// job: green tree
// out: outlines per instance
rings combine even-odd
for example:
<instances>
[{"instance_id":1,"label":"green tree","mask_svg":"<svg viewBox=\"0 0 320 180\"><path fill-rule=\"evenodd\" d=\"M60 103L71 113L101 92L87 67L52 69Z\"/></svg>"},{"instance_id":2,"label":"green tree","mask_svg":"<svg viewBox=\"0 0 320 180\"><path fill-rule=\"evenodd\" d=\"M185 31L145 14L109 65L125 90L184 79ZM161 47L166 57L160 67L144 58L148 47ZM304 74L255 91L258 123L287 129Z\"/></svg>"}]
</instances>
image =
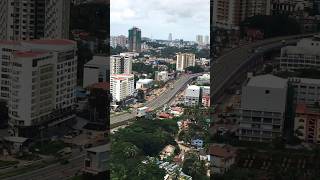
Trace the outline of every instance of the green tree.
<instances>
[{"instance_id":1,"label":"green tree","mask_svg":"<svg viewBox=\"0 0 320 180\"><path fill-rule=\"evenodd\" d=\"M207 169L205 165L205 161L201 161L196 154L190 153L188 154L187 154L185 158L186 158L184 162L182 167L182 171L188 175L189 175L194 179L200 179L198 180L204 179L208 179L208 177L206 175Z\"/></svg>"},{"instance_id":2,"label":"green tree","mask_svg":"<svg viewBox=\"0 0 320 180\"><path fill-rule=\"evenodd\" d=\"M191 71L193 73L199 73L204 72L204 69L202 67L195 65L197 66L190 66L185 69L185 71Z\"/></svg>"}]
</instances>

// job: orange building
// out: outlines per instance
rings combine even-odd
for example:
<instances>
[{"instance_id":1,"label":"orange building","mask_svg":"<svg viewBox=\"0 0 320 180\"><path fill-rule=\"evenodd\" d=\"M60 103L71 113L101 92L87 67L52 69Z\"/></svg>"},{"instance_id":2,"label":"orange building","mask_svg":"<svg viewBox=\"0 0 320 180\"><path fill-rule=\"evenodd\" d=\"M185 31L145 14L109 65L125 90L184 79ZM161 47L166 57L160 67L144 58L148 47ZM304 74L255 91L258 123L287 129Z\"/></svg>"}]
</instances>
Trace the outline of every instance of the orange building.
<instances>
[{"instance_id":1,"label":"orange building","mask_svg":"<svg viewBox=\"0 0 320 180\"><path fill-rule=\"evenodd\" d=\"M295 117L295 135L300 139L306 142L311 143L320 143L320 109L305 105L306 104L297 104L296 108Z\"/></svg>"}]
</instances>

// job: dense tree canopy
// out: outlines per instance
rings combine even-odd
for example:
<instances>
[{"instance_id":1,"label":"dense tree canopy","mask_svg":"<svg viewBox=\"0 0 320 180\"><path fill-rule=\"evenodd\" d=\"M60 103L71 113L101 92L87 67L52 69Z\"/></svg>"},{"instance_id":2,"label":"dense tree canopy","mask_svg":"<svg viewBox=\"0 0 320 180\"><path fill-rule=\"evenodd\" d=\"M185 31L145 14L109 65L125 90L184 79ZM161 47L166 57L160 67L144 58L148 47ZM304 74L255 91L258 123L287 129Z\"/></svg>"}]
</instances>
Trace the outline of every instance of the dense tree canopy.
<instances>
[{"instance_id":1,"label":"dense tree canopy","mask_svg":"<svg viewBox=\"0 0 320 180\"><path fill-rule=\"evenodd\" d=\"M155 162L151 161L148 163L142 163L142 161L146 159L147 156L158 156L160 152L165 146L169 144L176 145L176 142L174 141L174 137L178 129L177 124L177 119L155 120L150 120L142 119L137 121L131 125L125 128L120 130L112 136L112 140L111 167L111 171L112 179L125 180L132 180L148 179L152 180L163 179L165 172L156 165Z\"/></svg>"},{"instance_id":2,"label":"dense tree canopy","mask_svg":"<svg viewBox=\"0 0 320 180\"><path fill-rule=\"evenodd\" d=\"M201 161L196 154L193 154L191 153L186 155L185 160L182 167L182 171L187 174L191 176L193 179L202 180L206 180L210 179L206 176L206 170L205 161Z\"/></svg>"},{"instance_id":3,"label":"dense tree canopy","mask_svg":"<svg viewBox=\"0 0 320 180\"><path fill-rule=\"evenodd\" d=\"M186 71L191 71L193 73L199 73L204 72L204 69L202 67L195 65L197 66L191 66L186 68Z\"/></svg>"},{"instance_id":4,"label":"dense tree canopy","mask_svg":"<svg viewBox=\"0 0 320 180\"><path fill-rule=\"evenodd\" d=\"M283 15L278 15L266 16L258 15L260 16L255 16L248 18L240 24L243 31L245 27L246 28L254 28L262 30L264 33L264 37L267 38L279 36L291 35L300 33L301 32L300 27L297 21L294 19L290 17Z\"/></svg>"},{"instance_id":5,"label":"dense tree canopy","mask_svg":"<svg viewBox=\"0 0 320 180\"><path fill-rule=\"evenodd\" d=\"M124 52L128 52L128 49L125 47L118 46L116 47L111 47L111 55L117 55Z\"/></svg>"}]
</instances>

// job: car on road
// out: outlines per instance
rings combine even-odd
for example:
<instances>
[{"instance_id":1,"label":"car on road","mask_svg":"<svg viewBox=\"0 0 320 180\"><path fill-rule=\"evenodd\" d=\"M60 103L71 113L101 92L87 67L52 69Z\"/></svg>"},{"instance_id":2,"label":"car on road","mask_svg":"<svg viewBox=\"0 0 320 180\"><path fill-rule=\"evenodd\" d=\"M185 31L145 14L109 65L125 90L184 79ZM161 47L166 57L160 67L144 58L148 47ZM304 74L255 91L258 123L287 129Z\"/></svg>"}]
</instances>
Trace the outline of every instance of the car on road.
<instances>
[{"instance_id":1,"label":"car on road","mask_svg":"<svg viewBox=\"0 0 320 180\"><path fill-rule=\"evenodd\" d=\"M64 138L67 139L72 139L74 137L70 135L65 135Z\"/></svg>"},{"instance_id":2,"label":"car on road","mask_svg":"<svg viewBox=\"0 0 320 180\"><path fill-rule=\"evenodd\" d=\"M29 166L33 163L31 162L27 162L22 165L24 166Z\"/></svg>"}]
</instances>

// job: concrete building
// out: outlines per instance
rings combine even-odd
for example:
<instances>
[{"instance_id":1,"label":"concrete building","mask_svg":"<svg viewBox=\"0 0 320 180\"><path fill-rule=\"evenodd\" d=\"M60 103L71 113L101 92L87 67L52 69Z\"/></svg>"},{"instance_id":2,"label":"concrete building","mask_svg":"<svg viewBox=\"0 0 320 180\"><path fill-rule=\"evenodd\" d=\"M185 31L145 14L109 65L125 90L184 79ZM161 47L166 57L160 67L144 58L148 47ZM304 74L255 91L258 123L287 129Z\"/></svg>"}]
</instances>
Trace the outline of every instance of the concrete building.
<instances>
[{"instance_id":1,"label":"concrete building","mask_svg":"<svg viewBox=\"0 0 320 180\"><path fill-rule=\"evenodd\" d=\"M202 102L201 100L202 106L206 107L210 107L210 103L211 105L210 101L211 97L210 99L210 95L204 95L200 98L202 98Z\"/></svg>"},{"instance_id":2,"label":"concrete building","mask_svg":"<svg viewBox=\"0 0 320 180\"><path fill-rule=\"evenodd\" d=\"M172 35L172 33L169 33L168 40L169 41L171 42L173 40Z\"/></svg>"},{"instance_id":3,"label":"concrete building","mask_svg":"<svg viewBox=\"0 0 320 180\"><path fill-rule=\"evenodd\" d=\"M213 26L229 30L239 30L240 23L248 17L251 17L255 15L270 15L270 0L245 0L241 1L235 0L216 0L214 1L213 2L213 16L212 20L213 22Z\"/></svg>"},{"instance_id":4,"label":"concrete building","mask_svg":"<svg viewBox=\"0 0 320 180\"><path fill-rule=\"evenodd\" d=\"M200 45L202 45L204 42L203 36L201 35L197 35L196 38L196 42Z\"/></svg>"},{"instance_id":5,"label":"concrete building","mask_svg":"<svg viewBox=\"0 0 320 180\"><path fill-rule=\"evenodd\" d=\"M34 40L30 41L0 41L0 57L1 79L0 99L7 101L9 109L9 123L12 135L28 137L36 134L42 126L52 127L71 119L74 118L73 107L75 103L75 89L77 81L77 58L76 54L77 48L76 42L68 40Z\"/></svg>"},{"instance_id":6,"label":"concrete building","mask_svg":"<svg viewBox=\"0 0 320 180\"><path fill-rule=\"evenodd\" d=\"M204 74L200 76L199 76L196 81L198 85L203 85L210 84L210 74Z\"/></svg>"},{"instance_id":7,"label":"concrete building","mask_svg":"<svg viewBox=\"0 0 320 180\"><path fill-rule=\"evenodd\" d=\"M63 0L65 1L57 0L28 0L24 1L8 0L2 0L0 3L0 22L3 26L0 26L0 40L28 40L45 38L60 39L68 39L69 35L70 9L70 0Z\"/></svg>"},{"instance_id":8,"label":"concrete building","mask_svg":"<svg viewBox=\"0 0 320 180\"><path fill-rule=\"evenodd\" d=\"M132 74L132 58L130 57L115 55L114 55L110 57L110 74Z\"/></svg>"},{"instance_id":9,"label":"concrete building","mask_svg":"<svg viewBox=\"0 0 320 180\"><path fill-rule=\"evenodd\" d=\"M301 15L308 9L312 9L314 4L313 3L312 1L308 0L271 0L271 4L270 9L272 15L280 15L278 14L287 15Z\"/></svg>"},{"instance_id":10,"label":"concrete building","mask_svg":"<svg viewBox=\"0 0 320 180\"><path fill-rule=\"evenodd\" d=\"M132 74L112 74L110 78L110 91L114 102L119 102L131 96L133 96L134 92L134 75Z\"/></svg>"},{"instance_id":11,"label":"concrete building","mask_svg":"<svg viewBox=\"0 0 320 180\"><path fill-rule=\"evenodd\" d=\"M86 155L84 161L84 166L83 171L92 175L98 175L104 173L106 173L109 169L109 164L108 166L109 160L111 158L109 158L111 147L110 149L110 144L106 144L106 145L99 146L91 148L86 150Z\"/></svg>"},{"instance_id":12,"label":"concrete building","mask_svg":"<svg viewBox=\"0 0 320 180\"><path fill-rule=\"evenodd\" d=\"M244 12L244 17L242 17L243 20L248 17L250 17L258 15L270 15L271 4L271 0L246 0L243 2L244 6L242 11Z\"/></svg>"},{"instance_id":13,"label":"concrete building","mask_svg":"<svg viewBox=\"0 0 320 180\"><path fill-rule=\"evenodd\" d=\"M283 125L286 107L287 85L287 80L270 75L263 75L259 76L253 77L248 81L247 85L242 88L241 101L239 112L239 140L256 141L269 141L274 138L282 135Z\"/></svg>"},{"instance_id":14,"label":"concrete building","mask_svg":"<svg viewBox=\"0 0 320 180\"><path fill-rule=\"evenodd\" d=\"M297 104L296 109L294 126L295 134L297 137L305 142L310 143L315 143L319 144L320 142L320 109L318 108L314 108L314 106L307 106L306 104L300 103L302 104Z\"/></svg>"},{"instance_id":15,"label":"concrete building","mask_svg":"<svg viewBox=\"0 0 320 180\"><path fill-rule=\"evenodd\" d=\"M294 89L294 98L297 103L302 103L308 105L315 105L316 103L320 103L320 81L319 79L299 78L295 78L297 77L293 78L289 78L289 82Z\"/></svg>"},{"instance_id":16,"label":"concrete building","mask_svg":"<svg viewBox=\"0 0 320 180\"><path fill-rule=\"evenodd\" d=\"M199 86L191 85L186 89L185 93L185 97L184 104L186 106L199 106L200 104L200 94L201 90Z\"/></svg>"},{"instance_id":17,"label":"concrete building","mask_svg":"<svg viewBox=\"0 0 320 180\"><path fill-rule=\"evenodd\" d=\"M126 46L128 42L128 38L125 36L123 35L119 35L121 36L111 36L110 39L110 45L115 48L115 47L119 46L122 47L126 47Z\"/></svg>"},{"instance_id":18,"label":"concrete building","mask_svg":"<svg viewBox=\"0 0 320 180\"><path fill-rule=\"evenodd\" d=\"M281 54L279 58L280 62L280 68L283 70L291 70L309 68L316 68L320 67L320 35L318 35L311 38L306 38L299 41L296 46L288 46L281 48Z\"/></svg>"},{"instance_id":19,"label":"concrete building","mask_svg":"<svg viewBox=\"0 0 320 180\"><path fill-rule=\"evenodd\" d=\"M314 0L314 7L316 11L317 14L320 15L320 0Z\"/></svg>"},{"instance_id":20,"label":"concrete building","mask_svg":"<svg viewBox=\"0 0 320 180\"><path fill-rule=\"evenodd\" d=\"M201 92L201 102L202 106L206 107L210 107L210 86L200 86Z\"/></svg>"},{"instance_id":21,"label":"concrete building","mask_svg":"<svg viewBox=\"0 0 320 180\"><path fill-rule=\"evenodd\" d=\"M199 86L201 90L201 95L210 95L210 86Z\"/></svg>"},{"instance_id":22,"label":"concrete building","mask_svg":"<svg viewBox=\"0 0 320 180\"><path fill-rule=\"evenodd\" d=\"M208 35L206 35L204 39L204 44L209 45L210 43L210 39Z\"/></svg>"},{"instance_id":23,"label":"concrete building","mask_svg":"<svg viewBox=\"0 0 320 180\"><path fill-rule=\"evenodd\" d=\"M236 151L233 147L226 145L220 145L216 144L218 145L211 145L209 148L208 153L211 169L212 171L210 172L215 173L222 174L227 172L235 162L236 152Z\"/></svg>"},{"instance_id":24,"label":"concrete building","mask_svg":"<svg viewBox=\"0 0 320 180\"><path fill-rule=\"evenodd\" d=\"M168 71L159 71L161 72L156 71L155 74L155 81L160 81L167 82L169 79Z\"/></svg>"},{"instance_id":25,"label":"concrete building","mask_svg":"<svg viewBox=\"0 0 320 180\"><path fill-rule=\"evenodd\" d=\"M176 68L177 71L184 71L185 69L186 68L191 66L195 66L195 54L189 53L177 53L177 57Z\"/></svg>"},{"instance_id":26,"label":"concrete building","mask_svg":"<svg viewBox=\"0 0 320 180\"><path fill-rule=\"evenodd\" d=\"M153 79L139 79L136 83L136 89L148 89L152 88L153 84L154 84Z\"/></svg>"},{"instance_id":27,"label":"concrete building","mask_svg":"<svg viewBox=\"0 0 320 180\"><path fill-rule=\"evenodd\" d=\"M120 56L134 59L135 58L139 56L139 53L133 52L122 52L124 53L120 53Z\"/></svg>"},{"instance_id":28,"label":"concrete building","mask_svg":"<svg viewBox=\"0 0 320 180\"><path fill-rule=\"evenodd\" d=\"M83 83L83 87L85 88L93 84L100 82L104 82L109 81L109 69L108 57L104 56L93 56L93 59L85 64L84 67Z\"/></svg>"},{"instance_id":29,"label":"concrete building","mask_svg":"<svg viewBox=\"0 0 320 180\"><path fill-rule=\"evenodd\" d=\"M134 52L139 52L137 53L141 52L141 30L139 28L135 27L131 28L133 29L129 29L128 43L129 45L129 51Z\"/></svg>"}]
</instances>

